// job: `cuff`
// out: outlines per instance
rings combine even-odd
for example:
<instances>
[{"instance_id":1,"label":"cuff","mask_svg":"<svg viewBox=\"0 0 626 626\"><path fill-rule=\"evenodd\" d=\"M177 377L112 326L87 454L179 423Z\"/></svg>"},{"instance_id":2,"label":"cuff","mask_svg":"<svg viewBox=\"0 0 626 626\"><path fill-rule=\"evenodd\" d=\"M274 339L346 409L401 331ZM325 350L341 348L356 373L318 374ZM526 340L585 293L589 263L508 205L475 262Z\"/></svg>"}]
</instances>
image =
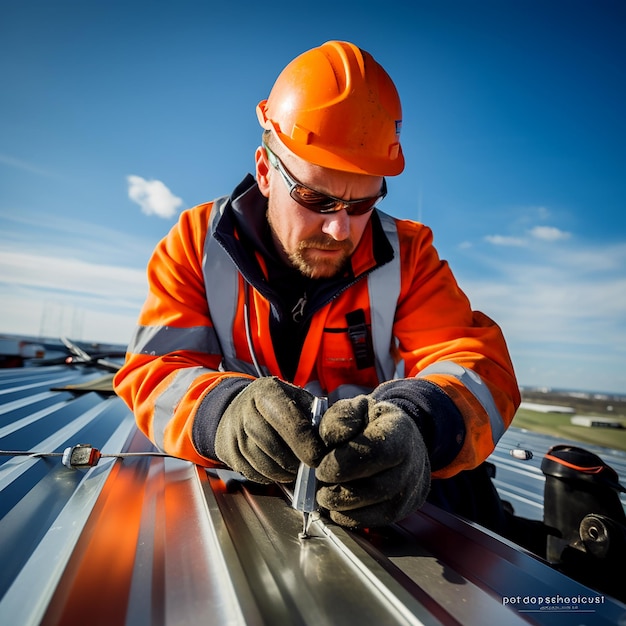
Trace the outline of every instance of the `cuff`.
<instances>
[{"instance_id":1,"label":"cuff","mask_svg":"<svg viewBox=\"0 0 626 626\"><path fill-rule=\"evenodd\" d=\"M215 452L215 439L218 426L225 410L232 401L246 386L252 382L251 378L227 377L206 395L197 410L192 430L193 444L200 455L219 462Z\"/></svg>"},{"instance_id":2,"label":"cuff","mask_svg":"<svg viewBox=\"0 0 626 626\"><path fill-rule=\"evenodd\" d=\"M371 394L375 400L391 402L405 411L415 422L425 442L433 472L450 464L459 453L464 443L466 432L465 422L461 413L449 396L435 384L422 379L411 378L391 381L379 385Z\"/></svg>"}]
</instances>

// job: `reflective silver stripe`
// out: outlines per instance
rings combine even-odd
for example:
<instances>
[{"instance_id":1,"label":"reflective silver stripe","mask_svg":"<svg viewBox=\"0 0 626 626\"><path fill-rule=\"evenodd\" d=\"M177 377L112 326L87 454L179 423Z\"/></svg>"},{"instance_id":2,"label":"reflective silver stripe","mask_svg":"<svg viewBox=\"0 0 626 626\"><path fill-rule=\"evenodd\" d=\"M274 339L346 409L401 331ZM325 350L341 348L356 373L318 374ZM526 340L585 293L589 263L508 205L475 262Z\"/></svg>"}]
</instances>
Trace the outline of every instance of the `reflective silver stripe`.
<instances>
[{"instance_id":1,"label":"reflective silver stripe","mask_svg":"<svg viewBox=\"0 0 626 626\"><path fill-rule=\"evenodd\" d=\"M477 373L454 362L450 361L441 361L433 364L427 367L418 374L417 378L425 377L429 375L436 374L448 375L457 379L467 388L483 407L489 417L494 445L498 442L506 430L503 418L497 408L491 392L481 378Z\"/></svg>"},{"instance_id":2,"label":"reflective silver stripe","mask_svg":"<svg viewBox=\"0 0 626 626\"><path fill-rule=\"evenodd\" d=\"M378 210L379 217L385 233L393 249L394 255L392 260L371 272L368 277L368 287L370 302L372 339L376 358L376 368L378 377L381 382L395 378L397 368L391 350L393 326L401 285L400 251L397 227L394 218Z\"/></svg>"},{"instance_id":3,"label":"reflective silver stripe","mask_svg":"<svg viewBox=\"0 0 626 626\"><path fill-rule=\"evenodd\" d=\"M164 443L164 433L167 426L174 414L175 409L193 381L199 376L206 373L210 373L213 371L202 367L192 367L178 370L168 386L157 398L155 402L153 418L154 435L154 441L159 448L163 451Z\"/></svg>"},{"instance_id":4,"label":"reflective silver stripe","mask_svg":"<svg viewBox=\"0 0 626 626\"><path fill-rule=\"evenodd\" d=\"M238 271L232 260L213 235L219 221L228 202L228 197L223 197L214 201L210 219L210 227L206 235L202 265L203 269L206 296L209 307L212 322L221 348L221 352L227 362L235 357L235 352L233 336L233 326L235 318L238 292Z\"/></svg>"},{"instance_id":5,"label":"reflective silver stripe","mask_svg":"<svg viewBox=\"0 0 626 626\"><path fill-rule=\"evenodd\" d=\"M161 356L174 351L188 350L212 354L220 354L219 345L214 329L203 326L188 328L183 328L164 326L138 326L135 331L128 347L128 352L136 354L146 354L156 356Z\"/></svg>"}]
</instances>

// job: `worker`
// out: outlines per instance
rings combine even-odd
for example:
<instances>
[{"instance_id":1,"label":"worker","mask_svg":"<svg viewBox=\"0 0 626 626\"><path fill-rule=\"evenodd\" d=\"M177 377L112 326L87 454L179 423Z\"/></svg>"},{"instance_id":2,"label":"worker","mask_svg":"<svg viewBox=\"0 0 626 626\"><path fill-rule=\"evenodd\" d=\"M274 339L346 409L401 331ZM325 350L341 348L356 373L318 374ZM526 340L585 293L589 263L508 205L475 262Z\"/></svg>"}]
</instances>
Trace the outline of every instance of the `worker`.
<instances>
[{"instance_id":1,"label":"worker","mask_svg":"<svg viewBox=\"0 0 626 626\"><path fill-rule=\"evenodd\" d=\"M114 379L115 390L135 413L138 427L163 451L208 467L227 467L258 483L292 483L301 462L316 468L318 505L334 522L350 528L382 526L401 519L421 507L435 482L444 482L482 465L513 418L520 396L502 330L487 315L473 310L446 263L434 249L431 229L419 223L396 219L375 207L388 191L385 177L399 175L405 167L400 138L402 116L400 99L391 78L369 53L348 42L330 41L298 56L280 73L267 98L256 107L262 138L255 154L255 176L248 174L231 194L183 212L169 234L158 244L148 264L149 291L123 366ZM310 423L313 396L327 396L329 405L317 429Z\"/></svg>"}]
</instances>

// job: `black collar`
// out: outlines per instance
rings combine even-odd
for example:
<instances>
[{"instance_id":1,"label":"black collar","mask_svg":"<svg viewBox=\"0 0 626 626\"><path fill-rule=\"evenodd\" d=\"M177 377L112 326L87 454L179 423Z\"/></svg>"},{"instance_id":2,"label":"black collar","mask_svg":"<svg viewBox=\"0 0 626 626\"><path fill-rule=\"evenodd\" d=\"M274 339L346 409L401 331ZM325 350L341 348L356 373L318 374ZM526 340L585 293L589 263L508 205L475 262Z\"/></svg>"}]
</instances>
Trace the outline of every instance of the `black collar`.
<instances>
[{"instance_id":1,"label":"black collar","mask_svg":"<svg viewBox=\"0 0 626 626\"><path fill-rule=\"evenodd\" d=\"M285 285L289 285L292 293L308 292L308 316L320 308L351 284L365 275L355 276L350 267L343 275L325 279L309 279L285 263L276 250L266 217L267 199L262 195L252 174L247 174L232 193L216 229L215 236L231 257L246 280L281 310L292 305L284 299ZM376 211L374 211L371 220L375 264L366 273L390 261L393 257L393 249L385 234ZM255 253L260 253L267 265L267 277L259 264Z\"/></svg>"}]
</instances>

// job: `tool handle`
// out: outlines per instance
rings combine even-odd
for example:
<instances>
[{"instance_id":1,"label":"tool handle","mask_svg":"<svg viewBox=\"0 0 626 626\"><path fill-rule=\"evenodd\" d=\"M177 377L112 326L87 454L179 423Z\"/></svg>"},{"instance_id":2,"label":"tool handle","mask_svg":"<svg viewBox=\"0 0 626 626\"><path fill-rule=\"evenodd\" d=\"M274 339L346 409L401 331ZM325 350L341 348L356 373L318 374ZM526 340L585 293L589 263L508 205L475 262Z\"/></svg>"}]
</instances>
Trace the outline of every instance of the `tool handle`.
<instances>
[{"instance_id":1,"label":"tool handle","mask_svg":"<svg viewBox=\"0 0 626 626\"><path fill-rule=\"evenodd\" d=\"M313 401L311 409L312 419L312 424L314 427L318 427L320 423L322 417L328 407L328 401L327 397L319 397L315 396Z\"/></svg>"},{"instance_id":2,"label":"tool handle","mask_svg":"<svg viewBox=\"0 0 626 626\"><path fill-rule=\"evenodd\" d=\"M293 494L292 507L297 510L308 513L310 513L316 510L316 486L315 469L301 462L297 476ZM314 427L318 427L322 417L328 406L328 401L326 397L315 397L311 408L312 424Z\"/></svg>"}]
</instances>

